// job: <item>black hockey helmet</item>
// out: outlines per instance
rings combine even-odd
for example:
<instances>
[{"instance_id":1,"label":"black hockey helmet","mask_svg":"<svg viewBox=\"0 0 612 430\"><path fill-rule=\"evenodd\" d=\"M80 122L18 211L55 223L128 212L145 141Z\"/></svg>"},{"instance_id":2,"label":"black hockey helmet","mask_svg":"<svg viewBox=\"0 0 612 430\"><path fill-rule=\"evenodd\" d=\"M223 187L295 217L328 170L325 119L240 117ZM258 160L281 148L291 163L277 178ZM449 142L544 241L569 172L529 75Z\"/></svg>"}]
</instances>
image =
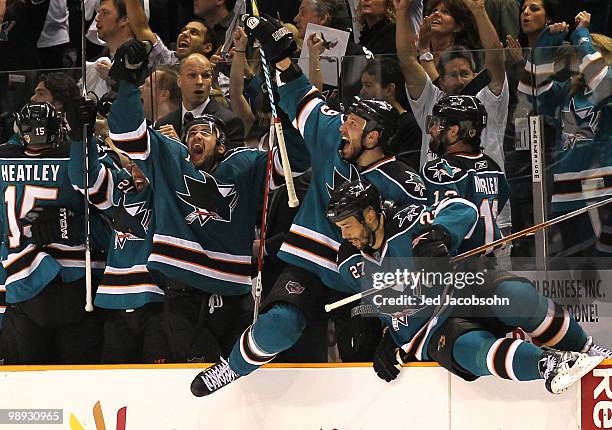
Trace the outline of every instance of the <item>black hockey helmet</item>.
<instances>
[{"instance_id":1,"label":"black hockey helmet","mask_svg":"<svg viewBox=\"0 0 612 430\"><path fill-rule=\"evenodd\" d=\"M372 99L362 99L356 96L356 100L348 109L346 114L352 113L366 120L366 124L364 131L366 134L377 129L380 133L379 139L383 147L388 145L392 137L397 133L399 118L399 112L392 105L385 101Z\"/></svg>"},{"instance_id":2,"label":"black hockey helmet","mask_svg":"<svg viewBox=\"0 0 612 430\"><path fill-rule=\"evenodd\" d=\"M427 124L427 131L436 123L441 127L441 132L446 126L457 125L460 127L460 138L468 140L471 143L480 143L480 136L487 123L487 112L481 101L474 96L462 95L450 95L442 98L434 105L432 115L428 117Z\"/></svg>"},{"instance_id":3,"label":"black hockey helmet","mask_svg":"<svg viewBox=\"0 0 612 430\"><path fill-rule=\"evenodd\" d=\"M208 125L211 129L216 131L217 139L217 145L226 144L226 128L224 122L219 118L213 115L207 114L202 114L201 116L195 117L185 124L181 138L182 142L187 146L187 138L190 130L193 126L200 125Z\"/></svg>"},{"instance_id":4,"label":"black hockey helmet","mask_svg":"<svg viewBox=\"0 0 612 430\"><path fill-rule=\"evenodd\" d=\"M381 198L379 193L375 186L359 179L346 182L336 189L332 194L328 204L326 214L329 220L334 223L339 222L354 215L359 221L363 221L363 210L371 207L377 212L381 212Z\"/></svg>"},{"instance_id":5,"label":"black hockey helmet","mask_svg":"<svg viewBox=\"0 0 612 430\"><path fill-rule=\"evenodd\" d=\"M29 102L17 113L15 113L15 121L16 131L25 146L48 146L55 149L61 142L63 132L62 127L63 117L57 112L54 106L46 102Z\"/></svg>"}]
</instances>

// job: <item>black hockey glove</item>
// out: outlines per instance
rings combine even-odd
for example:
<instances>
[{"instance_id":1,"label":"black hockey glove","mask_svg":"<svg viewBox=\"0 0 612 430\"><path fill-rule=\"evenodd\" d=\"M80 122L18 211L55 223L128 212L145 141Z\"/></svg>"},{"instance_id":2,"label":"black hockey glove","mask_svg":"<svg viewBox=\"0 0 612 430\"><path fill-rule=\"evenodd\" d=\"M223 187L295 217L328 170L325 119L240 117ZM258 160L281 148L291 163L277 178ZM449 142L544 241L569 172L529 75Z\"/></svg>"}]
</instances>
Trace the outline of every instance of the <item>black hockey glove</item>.
<instances>
[{"instance_id":1,"label":"black hockey glove","mask_svg":"<svg viewBox=\"0 0 612 430\"><path fill-rule=\"evenodd\" d=\"M245 26L245 31L251 36L257 39L262 46L269 62L272 65L285 58L291 58L297 47L296 43L291 32L278 21L268 16L257 16L245 14L240 17Z\"/></svg>"},{"instance_id":2,"label":"black hockey glove","mask_svg":"<svg viewBox=\"0 0 612 430\"><path fill-rule=\"evenodd\" d=\"M81 96L69 102L66 111L66 119L70 128L68 132L70 139L77 141L83 141L83 128L86 124L88 127L88 133L91 134L95 125L96 119L98 102L97 98L85 98Z\"/></svg>"},{"instance_id":3,"label":"black hockey glove","mask_svg":"<svg viewBox=\"0 0 612 430\"><path fill-rule=\"evenodd\" d=\"M373 358L377 345L380 341L382 336L382 330L380 318L356 316L355 317L343 319L334 319L334 323L336 331L337 344L340 357L343 362L360 362L369 361Z\"/></svg>"},{"instance_id":4,"label":"black hockey glove","mask_svg":"<svg viewBox=\"0 0 612 430\"><path fill-rule=\"evenodd\" d=\"M24 219L20 220L21 227L30 226L31 238L37 247L42 247L52 243L60 243L68 245L77 245L83 243L83 237L84 225L82 216L76 216L72 210L61 207L36 207L28 212Z\"/></svg>"},{"instance_id":5,"label":"black hockey glove","mask_svg":"<svg viewBox=\"0 0 612 430\"><path fill-rule=\"evenodd\" d=\"M131 39L120 46L116 53L109 73L109 77L116 82L124 81L140 86L145 80L148 68L148 57L152 47L150 42L141 42L134 39Z\"/></svg>"},{"instance_id":6,"label":"black hockey glove","mask_svg":"<svg viewBox=\"0 0 612 430\"><path fill-rule=\"evenodd\" d=\"M450 235L447 232L443 227L435 225L426 226L422 232L413 238L412 247L413 245L413 254L415 257L428 258L444 258L449 259L451 243Z\"/></svg>"},{"instance_id":7,"label":"black hockey glove","mask_svg":"<svg viewBox=\"0 0 612 430\"><path fill-rule=\"evenodd\" d=\"M387 382L390 382L399 376L402 362L398 361L398 350L399 350L388 329L386 329L383 338L378 345L373 361L373 366L374 370L379 377Z\"/></svg>"}]
</instances>

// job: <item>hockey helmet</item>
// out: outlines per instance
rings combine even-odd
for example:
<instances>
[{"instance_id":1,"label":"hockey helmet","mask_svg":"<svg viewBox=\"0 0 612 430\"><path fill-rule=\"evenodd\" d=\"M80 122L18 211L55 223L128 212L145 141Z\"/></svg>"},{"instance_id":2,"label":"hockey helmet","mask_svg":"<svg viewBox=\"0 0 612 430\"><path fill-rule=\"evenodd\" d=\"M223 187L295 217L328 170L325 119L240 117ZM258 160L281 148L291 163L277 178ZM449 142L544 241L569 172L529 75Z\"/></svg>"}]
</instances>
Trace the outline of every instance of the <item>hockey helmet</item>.
<instances>
[{"instance_id":1,"label":"hockey helmet","mask_svg":"<svg viewBox=\"0 0 612 430\"><path fill-rule=\"evenodd\" d=\"M339 222L354 215L359 221L363 221L363 210L371 207L377 212L381 212L381 198L379 193L375 186L360 180L355 180L346 182L336 189L332 194L328 204L326 213L329 220L334 223Z\"/></svg>"},{"instance_id":2,"label":"hockey helmet","mask_svg":"<svg viewBox=\"0 0 612 430\"><path fill-rule=\"evenodd\" d=\"M487 123L487 113L485 108L479 99L474 96L462 95L452 95L441 98L433 107L432 115L427 118L427 131L436 123L442 132L446 126L457 125L460 127L460 138L479 142L480 135Z\"/></svg>"},{"instance_id":3,"label":"hockey helmet","mask_svg":"<svg viewBox=\"0 0 612 430\"><path fill-rule=\"evenodd\" d=\"M349 107L346 113L352 113L366 120L366 124L364 131L366 134L377 129L380 133L379 139L383 147L388 145L392 137L396 134L399 120L399 112L392 105L385 101L372 99L362 99L356 96L356 101Z\"/></svg>"},{"instance_id":4,"label":"hockey helmet","mask_svg":"<svg viewBox=\"0 0 612 430\"><path fill-rule=\"evenodd\" d=\"M54 148L60 144L63 132L62 127L63 117L56 111L55 107L47 102L29 102L17 113L15 113L15 124L16 130L24 146L47 146Z\"/></svg>"},{"instance_id":5,"label":"hockey helmet","mask_svg":"<svg viewBox=\"0 0 612 430\"><path fill-rule=\"evenodd\" d=\"M197 125L208 125L210 129L216 131L217 143L219 145L226 143L226 130L224 122L219 118L213 115L207 114L202 114L201 116L195 117L189 121L184 126L182 135L181 139L184 144L187 145L187 139L191 128Z\"/></svg>"}]
</instances>

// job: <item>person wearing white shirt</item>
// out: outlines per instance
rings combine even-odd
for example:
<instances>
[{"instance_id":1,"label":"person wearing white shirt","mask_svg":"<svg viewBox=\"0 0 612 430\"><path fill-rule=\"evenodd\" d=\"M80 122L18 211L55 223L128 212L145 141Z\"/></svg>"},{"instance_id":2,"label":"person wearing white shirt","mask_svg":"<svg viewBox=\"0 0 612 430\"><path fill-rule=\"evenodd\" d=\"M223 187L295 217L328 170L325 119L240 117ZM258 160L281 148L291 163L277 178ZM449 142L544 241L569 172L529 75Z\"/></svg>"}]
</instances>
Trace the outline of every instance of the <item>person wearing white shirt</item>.
<instances>
[{"instance_id":1,"label":"person wearing white shirt","mask_svg":"<svg viewBox=\"0 0 612 430\"><path fill-rule=\"evenodd\" d=\"M420 165L424 165L433 154L429 154L429 136L426 129L427 116L430 115L436 102L445 95L458 95L476 75L474 60L466 49L452 48L442 56L438 65L439 77L438 82L440 89L434 85L420 62L433 62L433 55L425 53L418 57L416 47L417 35L410 24L410 8L411 0L399 0L396 4L396 42L398 55L406 83L408 98L414 115L423 132ZM483 151L497 162L503 168L504 164L503 149L503 140L506 124L509 96L508 84L505 72L502 46L496 31L486 13L484 0L463 0L466 6L473 14L477 24L479 36L485 52L485 65L490 75L491 79L487 86L479 91L476 96L484 105L488 113L488 123L482 133ZM509 209L501 213L497 223L502 227L510 225Z\"/></svg>"},{"instance_id":2,"label":"person wearing white shirt","mask_svg":"<svg viewBox=\"0 0 612 430\"><path fill-rule=\"evenodd\" d=\"M51 0L43 29L38 40L37 45L41 62L41 67L47 69L64 67L63 57L66 46L70 41L69 32L69 14L67 6L67 0Z\"/></svg>"}]
</instances>

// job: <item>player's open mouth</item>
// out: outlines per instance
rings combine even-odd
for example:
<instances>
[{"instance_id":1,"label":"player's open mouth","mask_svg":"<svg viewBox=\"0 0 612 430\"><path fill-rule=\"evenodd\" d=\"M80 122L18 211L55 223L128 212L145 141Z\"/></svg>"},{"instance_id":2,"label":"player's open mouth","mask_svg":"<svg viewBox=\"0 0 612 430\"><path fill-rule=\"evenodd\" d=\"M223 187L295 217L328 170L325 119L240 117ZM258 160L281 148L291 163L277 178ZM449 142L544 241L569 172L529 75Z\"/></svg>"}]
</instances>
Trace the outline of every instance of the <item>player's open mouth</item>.
<instances>
[{"instance_id":1,"label":"player's open mouth","mask_svg":"<svg viewBox=\"0 0 612 430\"><path fill-rule=\"evenodd\" d=\"M193 145L192 143L192 151L191 151L193 155L200 155L204 153L204 148L202 144L198 143L194 143Z\"/></svg>"},{"instance_id":2,"label":"player's open mouth","mask_svg":"<svg viewBox=\"0 0 612 430\"><path fill-rule=\"evenodd\" d=\"M341 142L339 149L339 150L343 152L347 150L350 146L350 141L344 137L342 137Z\"/></svg>"},{"instance_id":3,"label":"player's open mouth","mask_svg":"<svg viewBox=\"0 0 612 430\"><path fill-rule=\"evenodd\" d=\"M183 39L178 41L177 47L180 49L187 49L190 47L190 43L187 40Z\"/></svg>"}]
</instances>

